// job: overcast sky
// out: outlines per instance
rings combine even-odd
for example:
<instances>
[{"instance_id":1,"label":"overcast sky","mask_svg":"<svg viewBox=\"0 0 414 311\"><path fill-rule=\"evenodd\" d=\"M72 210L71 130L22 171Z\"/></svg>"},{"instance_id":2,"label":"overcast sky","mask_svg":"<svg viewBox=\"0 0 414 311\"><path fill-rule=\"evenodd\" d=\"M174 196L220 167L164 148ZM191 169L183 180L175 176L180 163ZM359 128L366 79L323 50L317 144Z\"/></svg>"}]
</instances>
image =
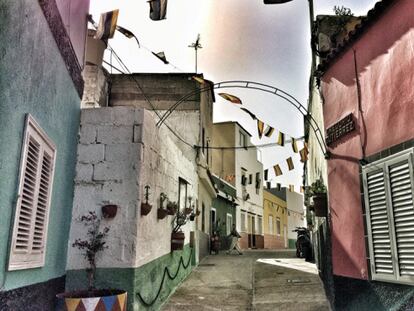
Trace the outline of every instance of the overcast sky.
<instances>
[{"instance_id":1,"label":"overcast sky","mask_svg":"<svg viewBox=\"0 0 414 311\"><path fill-rule=\"evenodd\" d=\"M195 72L194 51L188 47L200 33L202 49L198 53L198 72L214 82L233 80L246 80L264 83L281 89L289 93L306 106L308 94L308 82L310 69L309 26L308 0L295 0L288 3L276 5L264 5L262 0L169 0L166 21L152 21L149 17L149 4L143 0L91 0L91 13L98 22L100 13L116 9L120 9L118 24L132 31L138 38L143 46L155 52L164 51L168 60L179 69L163 64L144 48L139 49L135 42L124 37L118 33L109 43L133 72ZM303 119L297 110L275 96L256 91L241 89L223 90L240 97L244 105L266 123L287 134L296 137L303 136ZM298 192L303 172L298 155L292 153L290 145L283 147L262 148L262 161L266 169L280 162L284 175L277 178L271 173L273 184L280 182L284 185L293 184ZM214 108L214 121L238 121L251 133L255 144L274 142L276 135L270 139L258 140L256 123L236 106L218 98ZM374 5L376 1L370 0L314 0L315 14L333 14L334 5L349 7L355 15L365 15ZM288 172L285 161L288 156L294 156L295 170Z\"/></svg>"}]
</instances>

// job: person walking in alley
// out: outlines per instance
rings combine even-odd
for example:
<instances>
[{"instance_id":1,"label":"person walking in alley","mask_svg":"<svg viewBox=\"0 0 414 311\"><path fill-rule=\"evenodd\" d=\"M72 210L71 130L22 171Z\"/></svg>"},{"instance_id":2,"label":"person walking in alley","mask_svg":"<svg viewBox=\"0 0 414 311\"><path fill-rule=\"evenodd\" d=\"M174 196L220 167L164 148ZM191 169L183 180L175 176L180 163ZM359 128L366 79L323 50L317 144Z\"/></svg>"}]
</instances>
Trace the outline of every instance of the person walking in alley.
<instances>
[{"instance_id":1,"label":"person walking in alley","mask_svg":"<svg viewBox=\"0 0 414 311\"><path fill-rule=\"evenodd\" d=\"M231 244L229 249L227 252L227 254L229 254L235 249L238 253L240 255L244 254L242 253L240 248L238 245L238 239L241 238L240 234L237 232L235 224L233 224L232 229L228 237L231 238Z\"/></svg>"}]
</instances>

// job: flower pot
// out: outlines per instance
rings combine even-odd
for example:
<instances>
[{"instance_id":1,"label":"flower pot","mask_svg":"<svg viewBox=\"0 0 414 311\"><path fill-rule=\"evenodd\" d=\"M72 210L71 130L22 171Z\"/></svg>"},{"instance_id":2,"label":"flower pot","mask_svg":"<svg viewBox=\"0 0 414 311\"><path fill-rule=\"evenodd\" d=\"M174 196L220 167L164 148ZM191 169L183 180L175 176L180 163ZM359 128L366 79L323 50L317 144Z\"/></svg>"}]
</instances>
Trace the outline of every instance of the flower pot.
<instances>
[{"instance_id":1,"label":"flower pot","mask_svg":"<svg viewBox=\"0 0 414 311\"><path fill-rule=\"evenodd\" d=\"M163 219L168 215L168 211L167 210L162 208L158 208L157 213L158 220L159 219Z\"/></svg>"},{"instance_id":2,"label":"flower pot","mask_svg":"<svg viewBox=\"0 0 414 311\"><path fill-rule=\"evenodd\" d=\"M320 217L326 217L327 215L327 198L326 193L320 193L322 194L317 194L313 196L314 208L315 216Z\"/></svg>"},{"instance_id":3,"label":"flower pot","mask_svg":"<svg viewBox=\"0 0 414 311\"><path fill-rule=\"evenodd\" d=\"M111 219L115 217L117 213L118 206L116 205L110 204L112 205L106 205L102 206L102 214L103 218L107 219Z\"/></svg>"},{"instance_id":4,"label":"flower pot","mask_svg":"<svg viewBox=\"0 0 414 311\"><path fill-rule=\"evenodd\" d=\"M196 216L193 212L189 217L190 221L194 221L195 220L195 216Z\"/></svg>"},{"instance_id":5,"label":"flower pot","mask_svg":"<svg viewBox=\"0 0 414 311\"><path fill-rule=\"evenodd\" d=\"M191 208L185 208L184 211L185 215L188 215L192 213L193 209Z\"/></svg>"},{"instance_id":6,"label":"flower pot","mask_svg":"<svg viewBox=\"0 0 414 311\"><path fill-rule=\"evenodd\" d=\"M199 216L201 213L199 209L197 207L196 211L195 215L196 213L196 216Z\"/></svg>"},{"instance_id":7,"label":"flower pot","mask_svg":"<svg viewBox=\"0 0 414 311\"><path fill-rule=\"evenodd\" d=\"M86 291L79 291L67 292L56 295L57 303L55 311L72 311L76 310L97 311L105 310L110 311L114 310L125 311L127 310L127 292L123 290L111 289L95 289L97 290Z\"/></svg>"},{"instance_id":8,"label":"flower pot","mask_svg":"<svg viewBox=\"0 0 414 311\"><path fill-rule=\"evenodd\" d=\"M183 232L173 232L171 236L171 250L173 251L178 250L182 250L184 245L185 235Z\"/></svg>"},{"instance_id":9,"label":"flower pot","mask_svg":"<svg viewBox=\"0 0 414 311\"><path fill-rule=\"evenodd\" d=\"M151 205L147 203L142 203L141 206L141 215L144 216L150 213L151 209L152 209L152 205Z\"/></svg>"},{"instance_id":10,"label":"flower pot","mask_svg":"<svg viewBox=\"0 0 414 311\"><path fill-rule=\"evenodd\" d=\"M167 209L168 215L175 215L177 211L177 208L173 207L168 207L167 205Z\"/></svg>"}]
</instances>

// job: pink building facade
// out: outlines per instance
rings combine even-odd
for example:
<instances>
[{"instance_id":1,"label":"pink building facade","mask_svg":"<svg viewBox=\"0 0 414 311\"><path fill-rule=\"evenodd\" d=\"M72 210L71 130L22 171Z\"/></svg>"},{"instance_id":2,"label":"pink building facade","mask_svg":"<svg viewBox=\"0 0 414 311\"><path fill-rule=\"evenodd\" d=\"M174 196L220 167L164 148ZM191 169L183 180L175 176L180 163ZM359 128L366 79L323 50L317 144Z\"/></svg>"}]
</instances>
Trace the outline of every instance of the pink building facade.
<instances>
[{"instance_id":1,"label":"pink building facade","mask_svg":"<svg viewBox=\"0 0 414 311\"><path fill-rule=\"evenodd\" d=\"M385 282L384 288L389 288L384 297L393 292L391 284L398 283L408 285L414 285L414 246L410 244L411 234L406 235L405 241L401 233L402 229L414 232L414 213L413 200L414 184L412 155L414 136L414 2L410 0L388 1L382 0L376 5L341 45L332 51L318 69L321 74L320 88L323 96L324 123L327 134L334 132L329 143L328 177L332 251L333 275L365 284L361 280L375 287L376 282ZM396 164L405 166L406 162L404 191L406 217L402 219L403 227L397 223L400 213L398 209L398 193L394 193L395 180L392 176L392 171ZM385 308L404 304L403 299L383 303L380 296L375 302ZM373 188L377 186L374 174L380 174L382 186L379 191ZM347 126L338 122L351 114L351 120ZM384 203L379 211L375 202L380 198ZM377 195L375 191L385 192L384 197ZM378 229L381 223L385 223L385 227ZM412 291L410 286L403 290Z\"/></svg>"}]
</instances>

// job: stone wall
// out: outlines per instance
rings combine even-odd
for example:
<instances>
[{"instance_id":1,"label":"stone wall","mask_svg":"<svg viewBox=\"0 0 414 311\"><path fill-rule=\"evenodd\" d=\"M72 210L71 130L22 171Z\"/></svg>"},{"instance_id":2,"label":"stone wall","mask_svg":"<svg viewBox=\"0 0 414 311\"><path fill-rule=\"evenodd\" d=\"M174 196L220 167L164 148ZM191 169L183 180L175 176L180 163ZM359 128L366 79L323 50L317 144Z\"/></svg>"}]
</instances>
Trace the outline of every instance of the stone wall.
<instances>
[{"instance_id":1,"label":"stone wall","mask_svg":"<svg viewBox=\"0 0 414 311\"><path fill-rule=\"evenodd\" d=\"M107 106L108 99L109 85L109 74L103 67L95 65L87 64L84 68L82 75L85 82L84 90L82 99L81 104L81 108L92 108L103 107Z\"/></svg>"}]
</instances>

